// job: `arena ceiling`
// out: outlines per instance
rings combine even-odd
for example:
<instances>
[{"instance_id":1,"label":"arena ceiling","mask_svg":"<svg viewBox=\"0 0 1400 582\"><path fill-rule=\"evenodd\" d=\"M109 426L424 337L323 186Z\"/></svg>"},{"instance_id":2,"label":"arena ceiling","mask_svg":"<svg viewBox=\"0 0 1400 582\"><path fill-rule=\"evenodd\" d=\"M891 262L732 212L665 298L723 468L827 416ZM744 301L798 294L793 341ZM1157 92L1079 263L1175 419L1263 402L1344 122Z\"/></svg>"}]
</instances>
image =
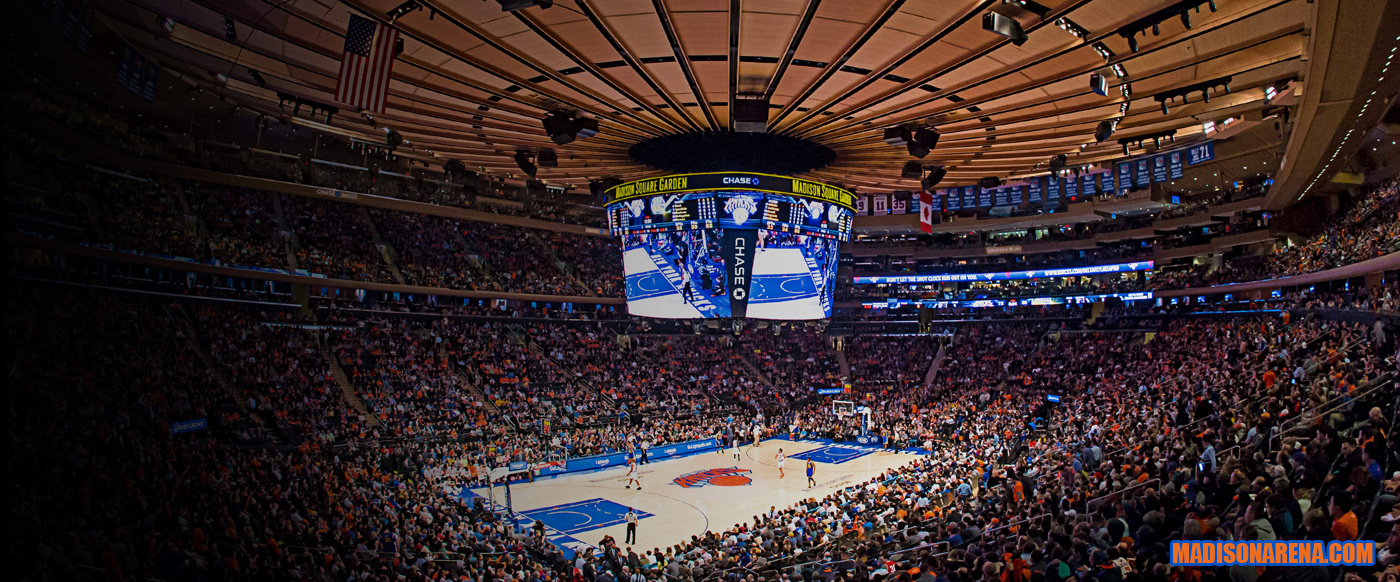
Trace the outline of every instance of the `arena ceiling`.
<instances>
[{"instance_id":1,"label":"arena ceiling","mask_svg":"<svg viewBox=\"0 0 1400 582\"><path fill-rule=\"evenodd\" d=\"M944 185L970 184L985 176L1014 177L1046 172L1050 157L1068 153L1070 166L1110 160L1123 154L1117 139L1175 131L1177 142L1202 137L1204 122L1258 116L1270 107L1266 92L1298 77L1305 48L1306 0L1218 0L1214 13L1207 0L1062 0L1024 6L1017 0L559 0L551 7L505 12L497 0L416 0L421 7L393 20L406 41L393 71L385 113L372 117L344 108L327 125L302 110L297 123L342 136L380 141L389 127L409 141L409 157L463 160L469 168L520 175L512 156L519 150L556 149L559 167L539 169L540 180L579 187L604 176L630 179L665 173L632 160L631 145L675 133L730 131L733 101L753 94L770 99L768 130L828 146L837 153L831 164L805 175L867 192L917 189L919 181L899 177L906 161L948 167ZM250 110L285 116L278 92L333 105L339 59L351 13L386 23L401 0L95 0L100 19L172 72ZM599 134L557 147L545 133L541 119L561 107L599 120ZM942 135L934 151L921 160L883 140L883 130L905 124L935 127ZM1217 84L1207 104L1197 91L1165 113L1154 96L1229 77L1229 93ZM1026 33L1023 45L982 28L989 11L1015 18ZM1160 35L1138 32L1135 52L1121 30L1160 19ZM1092 135L1100 121L1119 119L1115 136L1099 144ZM1090 75L1107 77L1107 96L1090 91ZM1189 29L1173 7L1192 6Z\"/></svg>"}]
</instances>

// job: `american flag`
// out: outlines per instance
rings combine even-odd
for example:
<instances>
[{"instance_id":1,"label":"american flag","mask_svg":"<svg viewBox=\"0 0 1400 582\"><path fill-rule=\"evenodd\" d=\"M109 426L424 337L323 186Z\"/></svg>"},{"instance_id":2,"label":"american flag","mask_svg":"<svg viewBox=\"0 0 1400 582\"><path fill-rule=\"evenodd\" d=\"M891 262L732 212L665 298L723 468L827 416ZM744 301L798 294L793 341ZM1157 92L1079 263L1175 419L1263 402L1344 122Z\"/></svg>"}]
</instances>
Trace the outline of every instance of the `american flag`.
<instances>
[{"instance_id":1,"label":"american flag","mask_svg":"<svg viewBox=\"0 0 1400 582\"><path fill-rule=\"evenodd\" d=\"M389 81L399 34L397 30L388 26L381 26L370 20L352 14L346 36L335 97L338 101L376 113L383 113Z\"/></svg>"}]
</instances>

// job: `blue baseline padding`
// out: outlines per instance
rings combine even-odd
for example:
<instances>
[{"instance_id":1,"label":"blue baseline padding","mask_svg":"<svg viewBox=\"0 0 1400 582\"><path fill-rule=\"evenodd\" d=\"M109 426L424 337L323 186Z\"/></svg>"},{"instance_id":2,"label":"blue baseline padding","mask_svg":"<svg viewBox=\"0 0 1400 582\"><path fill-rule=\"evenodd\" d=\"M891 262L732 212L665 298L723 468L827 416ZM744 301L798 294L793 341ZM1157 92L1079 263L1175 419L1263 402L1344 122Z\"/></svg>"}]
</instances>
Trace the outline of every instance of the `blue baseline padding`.
<instances>
[{"instance_id":1,"label":"blue baseline padding","mask_svg":"<svg viewBox=\"0 0 1400 582\"><path fill-rule=\"evenodd\" d=\"M546 526L565 534L574 534L607 527L625 522L626 506L601 498L600 498L518 512L533 520L542 521ZM634 509L639 520L653 516L649 513Z\"/></svg>"},{"instance_id":2,"label":"blue baseline padding","mask_svg":"<svg viewBox=\"0 0 1400 582\"><path fill-rule=\"evenodd\" d=\"M838 445L830 445L792 455L788 458L803 460L810 459L815 462L831 464L841 464L874 453L874 449L855 448Z\"/></svg>"}]
</instances>

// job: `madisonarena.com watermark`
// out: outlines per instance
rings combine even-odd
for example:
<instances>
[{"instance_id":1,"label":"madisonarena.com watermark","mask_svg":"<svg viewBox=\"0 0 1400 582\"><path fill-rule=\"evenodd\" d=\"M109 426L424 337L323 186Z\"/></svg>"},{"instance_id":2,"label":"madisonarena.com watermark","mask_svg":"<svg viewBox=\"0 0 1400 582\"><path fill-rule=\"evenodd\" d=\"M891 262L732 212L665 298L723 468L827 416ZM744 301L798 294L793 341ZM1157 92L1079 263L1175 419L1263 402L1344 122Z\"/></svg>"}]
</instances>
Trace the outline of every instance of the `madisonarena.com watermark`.
<instances>
[{"instance_id":1,"label":"madisonarena.com watermark","mask_svg":"<svg viewBox=\"0 0 1400 582\"><path fill-rule=\"evenodd\" d=\"M1375 565L1375 541L1173 541L1171 545L1171 564L1178 566L1228 566L1241 565L1256 566Z\"/></svg>"}]
</instances>

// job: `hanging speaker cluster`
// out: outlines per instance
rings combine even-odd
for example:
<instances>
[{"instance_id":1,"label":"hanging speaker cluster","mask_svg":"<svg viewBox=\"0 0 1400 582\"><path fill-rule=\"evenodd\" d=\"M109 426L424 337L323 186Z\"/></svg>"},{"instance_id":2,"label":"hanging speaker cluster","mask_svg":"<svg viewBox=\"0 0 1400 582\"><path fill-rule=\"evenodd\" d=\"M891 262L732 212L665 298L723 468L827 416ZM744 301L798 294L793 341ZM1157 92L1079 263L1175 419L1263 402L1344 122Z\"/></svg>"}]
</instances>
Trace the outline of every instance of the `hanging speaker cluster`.
<instances>
[{"instance_id":1,"label":"hanging speaker cluster","mask_svg":"<svg viewBox=\"0 0 1400 582\"><path fill-rule=\"evenodd\" d=\"M921 182L922 189L926 191L932 190L946 177L947 171L945 167L941 166L931 168L928 174Z\"/></svg>"},{"instance_id":2,"label":"hanging speaker cluster","mask_svg":"<svg viewBox=\"0 0 1400 582\"><path fill-rule=\"evenodd\" d=\"M543 120L544 129L556 145L564 145L572 142L578 138L587 138L595 136L598 132L598 124L596 119L576 117L573 112L561 109L550 111Z\"/></svg>"},{"instance_id":3,"label":"hanging speaker cluster","mask_svg":"<svg viewBox=\"0 0 1400 582\"><path fill-rule=\"evenodd\" d=\"M884 140L887 144L895 146L905 146L910 155L921 159L927 156L936 146L940 137L936 129L929 127L900 126L886 129L884 133Z\"/></svg>"}]
</instances>

